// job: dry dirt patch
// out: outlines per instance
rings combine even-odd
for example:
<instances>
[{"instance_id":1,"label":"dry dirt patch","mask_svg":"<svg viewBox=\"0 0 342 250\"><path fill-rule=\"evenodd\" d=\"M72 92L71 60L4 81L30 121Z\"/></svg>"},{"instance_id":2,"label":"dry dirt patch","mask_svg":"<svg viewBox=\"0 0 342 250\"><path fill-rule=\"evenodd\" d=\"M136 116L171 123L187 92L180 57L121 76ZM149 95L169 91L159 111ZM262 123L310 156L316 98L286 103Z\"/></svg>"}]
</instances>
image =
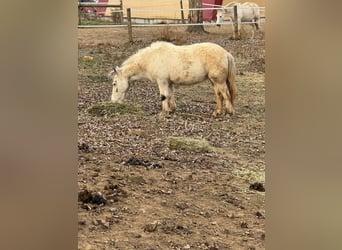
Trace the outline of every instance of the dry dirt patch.
<instances>
[{"instance_id":1,"label":"dry dirt patch","mask_svg":"<svg viewBox=\"0 0 342 250\"><path fill-rule=\"evenodd\" d=\"M215 107L215 99L212 86L207 83L176 89L177 111L169 117L160 116L161 107L157 85L146 81L133 82L127 96L126 104L136 108L142 115L124 109L123 113L117 112L116 107L107 106L111 91L111 83L107 77L109 71L138 49L146 46L156 38L149 30L138 30L139 39L132 45L126 43L125 30L102 33L101 29L79 33L79 115L78 119L79 133L79 159L78 182L80 195L79 206L79 249L265 249L265 195L259 183L265 185L265 113L264 34L259 32L254 40L230 41L225 35L214 28L211 33L206 35L185 36L185 43L211 41L219 44L231 52L236 59L238 70L237 80L238 88L238 99L236 105L236 114L230 117L213 118L211 114ZM169 148L168 140L173 137L179 138L204 139L215 151L193 151ZM100 115L93 115L88 112L90 108L100 106ZM91 56L92 60L83 60L84 56ZM115 115L107 115L113 114L110 108L114 108Z\"/></svg>"}]
</instances>

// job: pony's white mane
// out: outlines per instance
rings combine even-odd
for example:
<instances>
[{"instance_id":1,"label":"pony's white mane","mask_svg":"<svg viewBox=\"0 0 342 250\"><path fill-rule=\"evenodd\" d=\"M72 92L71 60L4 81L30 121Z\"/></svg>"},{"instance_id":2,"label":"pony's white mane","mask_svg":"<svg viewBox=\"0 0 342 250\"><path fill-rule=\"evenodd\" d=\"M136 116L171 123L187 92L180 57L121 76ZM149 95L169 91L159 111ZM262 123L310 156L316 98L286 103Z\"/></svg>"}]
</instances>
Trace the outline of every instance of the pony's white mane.
<instances>
[{"instance_id":1,"label":"pony's white mane","mask_svg":"<svg viewBox=\"0 0 342 250\"><path fill-rule=\"evenodd\" d=\"M139 50L134 54L125 60L122 64L122 66L129 64L132 61L134 61L140 57L143 57L147 52L147 54L152 50L157 49L161 47L165 47L170 48L176 46L173 44L168 42L162 41L155 41L157 42L153 42L150 46L143 48Z\"/></svg>"},{"instance_id":2,"label":"pony's white mane","mask_svg":"<svg viewBox=\"0 0 342 250\"><path fill-rule=\"evenodd\" d=\"M169 42L163 41L155 41L157 42L153 42L150 46L152 48L157 48L162 46L166 46L171 47L175 46L175 45Z\"/></svg>"}]
</instances>

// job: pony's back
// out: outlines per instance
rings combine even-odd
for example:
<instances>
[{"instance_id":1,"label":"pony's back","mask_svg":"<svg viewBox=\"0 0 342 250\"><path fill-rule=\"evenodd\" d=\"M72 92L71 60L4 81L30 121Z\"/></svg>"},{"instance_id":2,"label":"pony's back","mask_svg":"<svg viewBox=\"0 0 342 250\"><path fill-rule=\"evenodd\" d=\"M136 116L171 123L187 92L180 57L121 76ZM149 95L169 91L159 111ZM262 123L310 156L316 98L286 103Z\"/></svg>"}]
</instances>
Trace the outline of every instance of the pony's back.
<instances>
[{"instance_id":1,"label":"pony's back","mask_svg":"<svg viewBox=\"0 0 342 250\"><path fill-rule=\"evenodd\" d=\"M130 62L145 61L149 61L150 57L157 53L161 51L165 51L164 52L171 49L176 46L171 43L162 41L157 41L155 42L154 42L149 46L139 50L138 51L123 62L122 65L126 65L132 63Z\"/></svg>"},{"instance_id":2,"label":"pony's back","mask_svg":"<svg viewBox=\"0 0 342 250\"><path fill-rule=\"evenodd\" d=\"M245 2L240 6L245 7L250 7L252 10L255 17L259 17L260 15L260 10L258 4L257 4L253 2Z\"/></svg>"},{"instance_id":3,"label":"pony's back","mask_svg":"<svg viewBox=\"0 0 342 250\"><path fill-rule=\"evenodd\" d=\"M175 45L169 42L163 41L155 41L157 42L153 42L150 46L150 48L154 49L165 48L165 49L174 48L175 46Z\"/></svg>"},{"instance_id":4,"label":"pony's back","mask_svg":"<svg viewBox=\"0 0 342 250\"><path fill-rule=\"evenodd\" d=\"M208 43L202 43L187 45L178 46L168 42L158 41L151 44L150 46L140 50L135 54L126 60L122 65L133 64L139 64L140 67L152 72L169 71L173 69L178 69L181 67L187 67L191 65L197 65L198 62L204 65L211 63L213 65L220 66L220 61L222 57L228 54L228 52L220 46L216 44L207 42Z\"/></svg>"},{"instance_id":5,"label":"pony's back","mask_svg":"<svg viewBox=\"0 0 342 250\"><path fill-rule=\"evenodd\" d=\"M236 5L237 5L241 4L236 1L232 1L234 2L230 2L223 7L232 7Z\"/></svg>"}]
</instances>

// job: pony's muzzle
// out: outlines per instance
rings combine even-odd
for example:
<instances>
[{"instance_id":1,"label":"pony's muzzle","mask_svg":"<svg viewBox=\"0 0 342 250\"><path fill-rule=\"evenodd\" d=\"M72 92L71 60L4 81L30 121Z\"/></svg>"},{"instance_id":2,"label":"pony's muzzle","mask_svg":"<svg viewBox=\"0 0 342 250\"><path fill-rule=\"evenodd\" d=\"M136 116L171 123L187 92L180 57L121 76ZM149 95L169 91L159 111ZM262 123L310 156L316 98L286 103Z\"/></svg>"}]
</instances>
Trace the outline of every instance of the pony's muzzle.
<instances>
[{"instance_id":1,"label":"pony's muzzle","mask_svg":"<svg viewBox=\"0 0 342 250\"><path fill-rule=\"evenodd\" d=\"M115 99L111 98L111 102L114 103L122 104L124 99L123 98L117 99Z\"/></svg>"},{"instance_id":2,"label":"pony's muzzle","mask_svg":"<svg viewBox=\"0 0 342 250\"><path fill-rule=\"evenodd\" d=\"M123 103L125 98L125 94L122 95L118 97L111 96L111 102L114 103L122 104Z\"/></svg>"}]
</instances>

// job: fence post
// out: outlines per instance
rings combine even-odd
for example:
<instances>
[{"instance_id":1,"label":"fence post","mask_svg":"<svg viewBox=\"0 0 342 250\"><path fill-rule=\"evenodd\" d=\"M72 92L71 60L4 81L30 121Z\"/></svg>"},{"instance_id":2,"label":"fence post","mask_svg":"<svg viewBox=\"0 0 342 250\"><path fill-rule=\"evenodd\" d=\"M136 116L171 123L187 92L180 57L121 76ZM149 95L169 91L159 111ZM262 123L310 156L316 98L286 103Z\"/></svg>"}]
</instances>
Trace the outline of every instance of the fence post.
<instances>
[{"instance_id":1,"label":"fence post","mask_svg":"<svg viewBox=\"0 0 342 250\"><path fill-rule=\"evenodd\" d=\"M78 25L81 25L81 8L78 4Z\"/></svg>"},{"instance_id":2,"label":"fence post","mask_svg":"<svg viewBox=\"0 0 342 250\"><path fill-rule=\"evenodd\" d=\"M111 15L112 13L112 20L114 24L117 23L117 19L116 12L114 11L112 11Z\"/></svg>"},{"instance_id":3,"label":"fence post","mask_svg":"<svg viewBox=\"0 0 342 250\"><path fill-rule=\"evenodd\" d=\"M184 13L183 6L183 2L184 1L180 0L181 14L182 23L185 24Z\"/></svg>"},{"instance_id":4,"label":"fence post","mask_svg":"<svg viewBox=\"0 0 342 250\"><path fill-rule=\"evenodd\" d=\"M120 16L120 24L123 24L123 5L122 0L120 0L120 11L121 9Z\"/></svg>"},{"instance_id":5,"label":"fence post","mask_svg":"<svg viewBox=\"0 0 342 250\"><path fill-rule=\"evenodd\" d=\"M131 12L131 8L127 8L127 14L128 28L129 42L133 43L131 42L133 42L132 33L132 27Z\"/></svg>"},{"instance_id":6,"label":"fence post","mask_svg":"<svg viewBox=\"0 0 342 250\"><path fill-rule=\"evenodd\" d=\"M234 33L234 39L240 39L240 24L238 18L238 7L236 4L234 7L234 17L233 21Z\"/></svg>"}]
</instances>

